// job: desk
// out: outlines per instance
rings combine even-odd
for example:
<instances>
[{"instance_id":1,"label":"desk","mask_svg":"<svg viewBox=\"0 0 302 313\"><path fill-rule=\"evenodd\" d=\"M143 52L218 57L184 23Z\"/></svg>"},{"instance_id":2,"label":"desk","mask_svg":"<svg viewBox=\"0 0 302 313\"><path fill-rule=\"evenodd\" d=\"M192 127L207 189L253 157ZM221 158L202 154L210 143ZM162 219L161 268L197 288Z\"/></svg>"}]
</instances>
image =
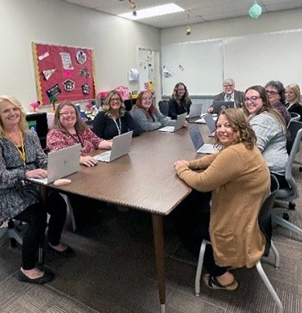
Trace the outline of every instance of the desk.
<instances>
[{"instance_id":1,"label":"desk","mask_svg":"<svg viewBox=\"0 0 302 313\"><path fill-rule=\"evenodd\" d=\"M174 133L163 133L156 131L144 133L140 136L133 139L129 154L111 163L104 163L100 162L96 167L92 168L81 166L79 172L69 176L72 182L71 184L59 188L49 185L61 191L69 192L88 197L144 211L152 214L153 232L158 286L161 308L161 312L165 313L165 285L164 252L163 217L169 214L192 190L183 182L177 178L173 166L174 161L182 159L190 160L195 158L196 154L187 129L182 129ZM200 126L204 133L207 133L205 124ZM204 136L206 141L209 141L208 136Z\"/></svg>"}]
</instances>

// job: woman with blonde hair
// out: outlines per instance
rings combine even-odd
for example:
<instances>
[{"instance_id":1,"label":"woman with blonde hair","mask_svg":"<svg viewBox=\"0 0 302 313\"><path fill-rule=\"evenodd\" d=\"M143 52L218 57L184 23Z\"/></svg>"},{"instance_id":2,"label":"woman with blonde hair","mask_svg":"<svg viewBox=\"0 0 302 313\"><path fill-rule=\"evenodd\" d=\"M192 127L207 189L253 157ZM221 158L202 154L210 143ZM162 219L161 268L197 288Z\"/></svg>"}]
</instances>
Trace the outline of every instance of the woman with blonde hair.
<instances>
[{"instance_id":1,"label":"woman with blonde hair","mask_svg":"<svg viewBox=\"0 0 302 313\"><path fill-rule=\"evenodd\" d=\"M40 269L36 267L36 257L39 247L44 243L44 235L46 224L46 209L41 200L37 185L29 183L27 179L34 178L43 178L47 177L47 158L43 151L38 137L36 133L29 130L26 120L26 116L21 104L15 97L9 96L0 96L0 187L1 191L0 212L0 224L4 221L14 218L23 221L27 223L27 228L23 237L22 254L22 265L18 274L18 278L20 281L38 284L42 284L51 281L54 277L54 273L47 269ZM60 210L60 205L56 207Z\"/></svg>"},{"instance_id":2,"label":"woman with blonde hair","mask_svg":"<svg viewBox=\"0 0 302 313\"><path fill-rule=\"evenodd\" d=\"M262 204L270 190L270 176L268 168L264 159L256 145L256 137L245 116L241 109L228 109L221 111L216 124L216 146L219 147L219 152L190 161L183 160L174 162L175 170L180 179L194 189L181 208L183 212L179 219L178 228L183 244L198 258L201 243L203 239L211 241L212 245L207 245L204 261L204 265L207 273L203 277L203 281L208 288L215 289L235 290L239 286L233 275L229 271L229 267L253 267L264 253L265 243L265 238L258 225L258 215ZM210 210L210 195L211 191L211 206Z\"/></svg>"},{"instance_id":3,"label":"woman with blonde hair","mask_svg":"<svg viewBox=\"0 0 302 313\"><path fill-rule=\"evenodd\" d=\"M138 136L141 132L140 128L137 126L130 113L125 110L125 106L123 100L121 96L116 90L111 90L108 94L102 106L102 111L98 113L94 120L93 125L93 131L101 138L107 139L111 139L116 136L129 131L133 131L133 136Z\"/></svg>"},{"instance_id":4,"label":"woman with blonde hair","mask_svg":"<svg viewBox=\"0 0 302 313\"><path fill-rule=\"evenodd\" d=\"M296 84L289 84L285 89L285 93L286 103L285 105L288 111L290 112L294 112L300 115L300 121L302 121L302 111L301 92L299 86Z\"/></svg>"}]
</instances>

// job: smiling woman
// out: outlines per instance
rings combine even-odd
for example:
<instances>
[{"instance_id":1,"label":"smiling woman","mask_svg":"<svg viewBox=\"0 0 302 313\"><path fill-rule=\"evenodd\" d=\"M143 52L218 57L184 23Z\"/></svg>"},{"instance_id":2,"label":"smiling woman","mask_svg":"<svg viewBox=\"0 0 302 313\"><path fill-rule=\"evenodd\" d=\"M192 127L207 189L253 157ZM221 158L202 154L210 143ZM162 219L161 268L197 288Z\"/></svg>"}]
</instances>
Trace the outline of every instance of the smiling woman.
<instances>
[{"instance_id":1,"label":"smiling woman","mask_svg":"<svg viewBox=\"0 0 302 313\"><path fill-rule=\"evenodd\" d=\"M260 259L264 251L265 240L258 226L257 217L262 203L269 192L270 180L268 168L259 150L256 146L256 137L241 109L228 109L221 112L217 121L216 143L220 148L220 152L191 161L180 160L174 163L174 167L178 176L194 190L182 205L178 226L180 236L185 247L198 257L200 246L203 239L211 240L213 249L207 244L204 262L205 269L210 275L204 275L203 280L207 287L214 289L234 290L239 286L233 275L228 271L228 267L251 267ZM212 205L210 210L209 194L210 190L212 194Z\"/></svg>"}]
</instances>

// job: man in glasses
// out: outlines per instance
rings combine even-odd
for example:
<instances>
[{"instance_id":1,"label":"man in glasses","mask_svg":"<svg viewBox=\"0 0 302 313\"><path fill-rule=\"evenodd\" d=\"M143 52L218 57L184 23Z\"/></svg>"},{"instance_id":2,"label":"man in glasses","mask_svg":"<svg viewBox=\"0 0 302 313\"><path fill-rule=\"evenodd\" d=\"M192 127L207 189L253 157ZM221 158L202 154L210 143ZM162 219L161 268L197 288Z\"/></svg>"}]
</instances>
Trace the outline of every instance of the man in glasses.
<instances>
[{"instance_id":1,"label":"man in glasses","mask_svg":"<svg viewBox=\"0 0 302 313\"><path fill-rule=\"evenodd\" d=\"M243 92L235 90L235 82L232 78L228 78L223 81L223 92L215 96L213 101L230 101L234 102L234 107L241 107L243 102L244 94ZM213 113L213 107L212 105L208 108L207 112L209 113Z\"/></svg>"}]
</instances>

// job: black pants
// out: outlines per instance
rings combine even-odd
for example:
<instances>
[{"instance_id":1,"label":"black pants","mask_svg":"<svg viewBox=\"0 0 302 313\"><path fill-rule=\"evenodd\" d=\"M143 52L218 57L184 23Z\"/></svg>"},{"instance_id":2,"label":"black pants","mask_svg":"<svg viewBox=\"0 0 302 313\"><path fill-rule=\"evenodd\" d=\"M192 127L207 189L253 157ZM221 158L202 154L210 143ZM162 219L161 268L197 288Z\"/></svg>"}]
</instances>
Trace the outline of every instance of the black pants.
<instances>
[{"instance_id":1,"label":"black pants","mask_svg":"<svg viewBox=\"0 0 302 313\"><path fill-rule=\"evenodd\" d=\"M60 194L56 192L50 192L45 202L46 211L50 214L50 217L48 227L48 239L51 245L55 246L59 244L60 243L61 235L66 219L67 212L67 208L66 204L64 200Z\"/></svg>"},{"instance_id":2,"label":"black pants","mask_svg":"<svg viewBox=\"0 0 302 313\"><path fill-rule=\"evenodd\" d=\"M43 244L46 224L46 214L44 205L41 203L37 203L30 206L25 209L25 210L15 217L15 219L23 221L27 223L27 228L24 235L23 239L22 252L22 265L23 269L27 270L34 269L39 246Z\"/></svg>"},{"instance_id":3,"label":"black pants","mask_svg":"<svg viewBox=\"0 0 302 313\"><path fill-rule=\"evenodd\" d=\"M210 241L209 229L210 219L210 208L211 192L204 193L193 190L189 196L179 205L179 214L177 220L177 230L183 244L192 254L198 258L201 244L203 239ZM209 274L213 276L220 276L227 272L227 267L220 267L216 265L213 254L212 246L207 245L204 258L204 267Z\"/></svg>"}]
</instances>

